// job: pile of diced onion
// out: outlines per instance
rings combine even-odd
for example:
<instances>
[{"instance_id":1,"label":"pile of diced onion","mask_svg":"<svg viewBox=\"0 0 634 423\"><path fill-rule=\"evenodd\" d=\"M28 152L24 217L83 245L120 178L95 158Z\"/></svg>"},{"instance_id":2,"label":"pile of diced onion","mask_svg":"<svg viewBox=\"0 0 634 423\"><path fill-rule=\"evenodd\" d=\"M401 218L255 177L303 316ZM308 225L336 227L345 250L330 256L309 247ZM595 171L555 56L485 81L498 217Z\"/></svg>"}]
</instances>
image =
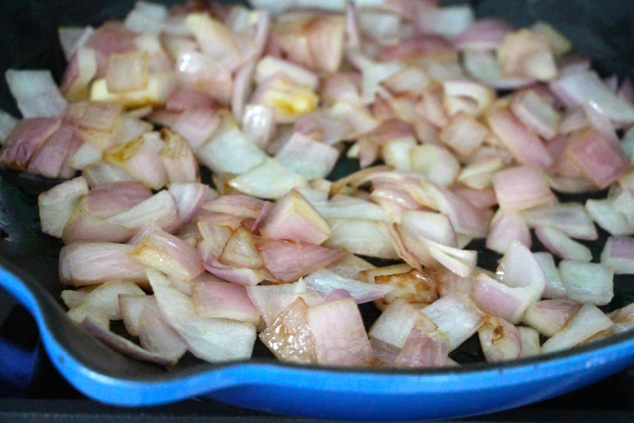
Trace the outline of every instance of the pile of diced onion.
<instances>
[{"instance_id":1,"label":"pile of diced onion","mask_svg":"<svg viewBox=\"0 0 634 423\"><path fill-rule=\"evenodd\" d=\"M164 365L175 364L186 352L213 363L250 358L258 338L280 361L334 366L423 367L458 365L449 355L475 334L487 361L494 362L561 350L611 336L634 326L634 305L605 314L614 294L614 274L634 274L634 129L634 89L629 79L602 78L590 68L590 60L573 54L570 42L546 22L519 29L499 19L476 20L469 6L442 6L434 0L330 1L287 1L252 1L257 10L196 0L173 8L141 1L124 19L96 27L60 28L60 40L69 63L59 88L46 70L8 70L6 77L22 118L0 113L0 165L65 180L39 196L42 231L61 240L60 275L68 315L103 342L131 356ZM337 180L327 179L342 155L359 161L359 170ZM373 302L382 313L366 328L358 305ZM478 268L478 253L500 254L497 270ZM559 193L594 193L586 202L563 201ZM588 247L602 233L607 239L599 258ZM200 165L210 170L213 186L201 182ZM130 336L111 330L111 322L121 320ZM469 248L473 240L485 240L487 252Z\"/></svg>"}]
</instances>

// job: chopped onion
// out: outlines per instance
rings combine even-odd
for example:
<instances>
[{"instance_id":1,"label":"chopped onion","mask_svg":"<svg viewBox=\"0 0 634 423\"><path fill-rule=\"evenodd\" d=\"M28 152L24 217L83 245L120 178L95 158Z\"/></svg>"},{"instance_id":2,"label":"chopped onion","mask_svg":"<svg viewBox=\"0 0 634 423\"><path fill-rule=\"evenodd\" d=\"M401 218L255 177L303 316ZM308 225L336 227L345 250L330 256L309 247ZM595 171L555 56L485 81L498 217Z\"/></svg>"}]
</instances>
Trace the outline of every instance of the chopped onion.
<instances>
[{"instance_id":1,"label":"chopped onion","mask_svg":"<svg viewBox=\"0 0 634 423\"><path fill-rule=\"evenodd\" d=\"M200 317L195 314L192 299L178 290L161 272L149 269L146 274L154 291L161 312L168 324L180 334L186 342L190 351L199 358L212 362L246 359L250 357L256 336L254 324L234 320Z\"/></svg>"},{"instance_id":2,"label":"chopped onion","mask_svg":"<svg viewBox=\"0 0 634 423\"><path fill-rule=\"evenodd\" d=\"M61 116L68 104L66 100L62 95L55 82L50 71L30 70L14 70L10 69L5 74L8 86L12 94L16 101L23 118L33 118L37 117L46 118L52 118Z\"/></svg>"},{"instance_id":3,"label":"chopped onion","mask_svg":"<svg viewBox=\"0 0 634 423\"><path fill-rule=\"evenodd\" d=\"M601 331L609 328L613 323L604 313L595 306L591 304L585 304L579 310L570 320L565 327L554 335L542 345L542 351L545 353L557 351L577 345Z\"/></svg>"}]
</instances>

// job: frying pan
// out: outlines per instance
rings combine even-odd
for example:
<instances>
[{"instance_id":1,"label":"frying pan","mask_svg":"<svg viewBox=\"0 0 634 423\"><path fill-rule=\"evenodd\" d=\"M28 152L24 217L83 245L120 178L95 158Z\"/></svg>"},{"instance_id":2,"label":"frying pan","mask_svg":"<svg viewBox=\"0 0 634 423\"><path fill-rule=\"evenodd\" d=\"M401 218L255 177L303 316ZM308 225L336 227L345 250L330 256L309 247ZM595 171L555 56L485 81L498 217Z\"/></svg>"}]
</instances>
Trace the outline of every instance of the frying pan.
<instances>
[{"instance_id":1,"label":"frying pan","mask_svg":"<svg viewBox=\"0 0 634 423\"><path fill-rule=\"evenodd\" d=\"M131 407L163 404L194 397L214 399L242 407L275 413L341 419L368 420L392 420L446 418L483 414L533 403L577 389L634 365L634 333L627 333L568 351L499 364L469 363L462 367L424 370L364 370L292 365L277 362L262 348L256 348L253 360L211 365L189 357L168 370L127 358L95 341L67 318L59 299L61 288L57 276L57 255L61 246L59 241L39 233L37 195L59 182L8 170L0 170L0 285L32 314L40 332L41 340L52 363L73 386L89 397L106 404ZM572 40L580 53L594 57L596 66L602 74L630 75L634 58L632 3L617 1L486 1L471 2L479 16L501 16L520 26L542 19L552 23ZM108 18L121 18L133 6L133 1L26 0L18 2L5 2L0 10L0 27L4 29L0 44L0 62L3 72L10 68L50 68L58 79L65 65L55 30L60 25L96 25ZM619 307L634 300L631 279L620 277L615 281L616 297L610 307ZM18 116L4 81L0 91L1 107ZM346 173L350 163L339 165L338 172ZM605 237L592 246L596 255ZM467 345L464 356L473 355Z\"/></svg>"}]
</instances>

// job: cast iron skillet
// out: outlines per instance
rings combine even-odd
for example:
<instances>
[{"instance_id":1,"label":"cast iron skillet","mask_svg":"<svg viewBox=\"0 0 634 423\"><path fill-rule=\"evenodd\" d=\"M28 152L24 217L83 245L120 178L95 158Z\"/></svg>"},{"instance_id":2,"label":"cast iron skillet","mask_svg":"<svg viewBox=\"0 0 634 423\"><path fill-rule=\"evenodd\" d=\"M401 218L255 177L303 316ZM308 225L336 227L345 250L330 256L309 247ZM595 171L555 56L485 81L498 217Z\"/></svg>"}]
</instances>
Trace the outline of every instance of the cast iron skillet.
<instances>
[{"instance_id":1,"label":"cast iron skillet","mask_svg":"<svg viewBox=\"0 0 634 423\"><path fill-rule=\"evenodd\" d=\"M40 233L36 197L57 182L7 170L0 170L0 285L24 305L35 318L46 351L61 374L82 393L104 403L122 406L136 406L162 404L193 397L210 398L249 408L276 413L355 420L394 420L456 417L487 413L532 403L574 390L634 365L634 334L628 333L569 351L500 364L470 363L461 368L410 371L344 369L289 365L276 362L263 348L256 349L253 360L222 364L203 363L190 357L169 370L126 358L95 341L67 318L59 299L60 285L57 278L57 256L61 243ZM634 24L625 9L634 8L621 1L491 1L472 2L480 16L496 15L505 17L518 25L526 25L542 17L556 25L573 40L581 53L597 58L597 64L603 73L629 74L634 55L629 43ZM98 24L107 18L121 18L132 5L133 1L29 1L7 2L0 11L0 23L3 30L1 62L3 71L9 68L48 68L59 78L64 64L55 31L58 25ZM620 277L616 282L616 297L611 307L619 307L633 301L631 281ZM18 114L3 84L0 95L4 109ZM467 345L462 358L472 355ZM595 254L601 247L601 241L593 246ZM496 256L487 256L491 265ZM337 171L346 172L346 164Z\"/></svg>"}]
</instances>

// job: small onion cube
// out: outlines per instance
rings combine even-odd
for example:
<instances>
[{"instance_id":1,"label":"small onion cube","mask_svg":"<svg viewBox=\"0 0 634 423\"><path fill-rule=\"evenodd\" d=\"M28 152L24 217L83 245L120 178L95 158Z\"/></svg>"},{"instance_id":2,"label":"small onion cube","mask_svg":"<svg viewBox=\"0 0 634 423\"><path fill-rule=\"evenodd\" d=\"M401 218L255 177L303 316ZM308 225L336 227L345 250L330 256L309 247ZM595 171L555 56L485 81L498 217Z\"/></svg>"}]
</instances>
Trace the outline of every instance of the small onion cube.
<instances>
[{"instance_id":1,"label":"small onion cube","mask_svg":"<svg viewBox=\"0 0 634 423\"><path fill-rule=\"evenodd\" d=\"M580 308L581 304L572 300L563 298L561 299L550 299L539 301L529 306L523 318L523 322L534 328L545 336L550 337L562 330L568 321Z\"/></svg>"},{"instance_id":2,"label":"small onion cube","mask_svg":"<svg viewBox=\"0 0 634 423\"><path fill-rule=\"evenodd\" d=\"M559 270L569 299L582 303L588 303L598 305L606 305L611 301L614 295L613 280L613 270L609 267L603 264L582 262L569 260L563 260L559 265Z\"/></svg>"},{"instance_id":3,"label":"small onion cube","mask_svg":"<svg viewBox=\"0 0 634 423\"><path fill-rule=\"evenodd\" d=\"M518 328L504 319L497 317L487 317L482 325L478 330L478 334L484 355L487 362L496 362L510 360L518 358L521 353L521 336Z\"/></svg>"},{"instance_id":4,"label":"small onion cube","mask_svg":"<svg viewBox=\"0 0 634 423\"><path fill-rule=\"evenodd\" d=\"M501 208L504 210L515 211L527 209L546 204L551 204L555 202L555 197L549 187L543 174L537 169L527 166L518 166L497 172L493 178L493 186Z\"/></svg>"},{"instance_id":5,"label":"small onion cube","mask_svg":"<svg viewBox=\"0 0 634 423\"><path fill-rule=\"evenodd\" d=\"M609 329L613 324L612 320L593 304L585 304L578 310L562 330L555 334L542 345L542 352L546 353L574 347L602 331Z\"/></svg>"},{"instance_id":6,"label":"small onion cube","mask_svg":"<svg viewBox=\"0 0 634 423\"><path fill-rule=\"evenodd\" d=\"M233 319L257 324L260 318L260 314L251 301L248 296L244 286L225 282L197 282L192 287L192 299L197 315L205 317Z\"/></svg>"},{"instance_id":7,"label":"small onion cube","mask_svg":"<svg viewBox=\"0 0 634 423\"><path fill-rule=\"evenodd\" d=\"M615 274L634 274L634 240L629 237L608 237L601 254L601 264L607 265L614 270Z\"/></svg>"},{"instance_id":8,"label":"small onion cube","mask_svg":"<svg viewBox=\"0 0 634 423\"><path fill-rule=\"evenodd\" d=\"M360 312L355 301L350 298L344 298L309 307L307 314L308 323L315 340L316 364L338 366L361 366L369 364L374 357L372 348L363 324Z\"/></svg>"}]
</instances>

